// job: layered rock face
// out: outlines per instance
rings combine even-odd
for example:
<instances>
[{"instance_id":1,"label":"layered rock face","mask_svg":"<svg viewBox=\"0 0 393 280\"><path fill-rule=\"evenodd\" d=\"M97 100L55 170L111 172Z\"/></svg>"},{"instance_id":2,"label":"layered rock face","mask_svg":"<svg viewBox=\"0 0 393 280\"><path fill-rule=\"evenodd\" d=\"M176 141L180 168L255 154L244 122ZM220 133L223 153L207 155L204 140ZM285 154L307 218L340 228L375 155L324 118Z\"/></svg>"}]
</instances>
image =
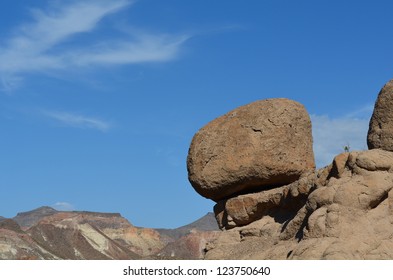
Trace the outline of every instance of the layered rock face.
<instances>
[{"instance_id":1,"label":"layered rock face","mask_svg":"<svg viewBox=\"0 0 393 280\"><path fill-rule=\"evenodd\" d=\"M393 151L393 80L391 80L383 87L379 94L377 99L372 117L370 121L369 129L367 138L368 148L371 149L381 149L391 151Z\"/></svg>"},{"instance_id":2,"label":"layered rock face","mask_svg":"<svg viewBox=\"0 0 393 280\"><path fill-rule=\"evenodd\" d=\"M223 191L226 188L237 189L222 183L225 179L215 180L214 190L220 189L225 195L217 196L203 194L217 202L214 209L219 227L223 230L217 239L207 245L205 259L393 259L393 110L393 84L391 80L379 94L373 116L370 122L370 130L368 136L370 151L357 151L343 153L335 157L330 165L318 170L303 168L296 180L280 181L265 185L261 188L244 188L229 194ZM231 162L247 162L242 156L254 158L246 148L243 153L233 148L225 150L230 154L224 158L230 162L223 163L222 169L226 171ZM213 145L209 139L213 132L196 135L198 145L192 143L190 151L198 146L202 155L211 150L204 145ZM305 166L310 158L303 152L291 153L295 158L287 158L286 163L303 162ZM199 177L208 182L210 174L201 169L197 171L199 175L191 174L190 178ZM239 173L223 173L233 182L243 182L244 176L234 179ZM229 143L235 147L245 139L250 139L239 133L242 137ZM262 139L260 146L280 149L280 144L270 145ZM258 159L264 161L259 155L249 166L250 171ZM222 134L220 120L218 125L212 127ZM275 164L265 166L266 170L274 170ZM198 192L198 186L191 180L194 187ZM275 141L280 142L282 137L277 137ZM277 149L269 154L279 153ZM193 156L199 152L193 151Z\"/></svg>"},{"instance_id":3,"label":"layered rock face","mask_svg":"<svg viewBox=\"0 0 393 280\"><path fill-rule=\"evenodd\" d=\"M196 191L203 196L218 201L243 193L251 192L284 185L296 181L302 174L315 168L312 144L311 122L308 114L303 106L297 102L286 99L269 99L252 103L238 108L211 122L197 132L192 141L187 160L187 166L189 174L189 180Z\"/></svg>"}]
</instances>

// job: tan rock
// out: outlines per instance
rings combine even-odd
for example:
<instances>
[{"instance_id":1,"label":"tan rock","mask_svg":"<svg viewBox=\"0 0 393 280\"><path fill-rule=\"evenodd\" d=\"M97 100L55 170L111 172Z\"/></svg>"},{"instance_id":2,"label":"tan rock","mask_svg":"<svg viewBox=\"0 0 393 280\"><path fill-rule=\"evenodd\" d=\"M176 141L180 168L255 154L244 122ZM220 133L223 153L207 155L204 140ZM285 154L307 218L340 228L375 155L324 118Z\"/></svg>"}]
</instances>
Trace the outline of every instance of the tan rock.
<instances>
[{"instance_id":1,"label":"tan rock","mask_svg":"<svg viewBox=\"0 0 393 280\"><path fill-rule=\"evenodd\" d=\"M389 151L393 151L393 80L391 80L383 87L378 96L377 100L375 104L374 111L370 121L369 129L367 139L369 149L381 149Z\"/></svg>"},{"instance_id":2,"label":"tan rock","mask_svg":"<svg viewBox=\"0 0 393 280\"><path fill-rule=\"evenodd\" d=\"M331 175L332 176L340 178L343 174L345 172L345 168L348 160L349 155L348 151L347 153L343 153L336 156L334 159L332 164Z\"/></svg>"},{"instance_id":3,"label":"tan rock","mask_svg":"<svg viewBox=\"0 0 393 280\"><path fill-rule=\"evenodd\" d=\"M267 188L282 186L294 182L303 174L315 168L312 146L311 123L309 116L304 107L297 102L286 99L269 99L252 103L238 108L214 120L200 130L194 137L191 144L187 160L187 165L190 181L195 190L204 197L219 201L242 193L253 192Z\"/></svg>"},{"instance_id":4,"label":"tan rock","mask_svg":"<svg viewBox=\"0 0 393 280\"><path fill-rule=\"evenodd\" d=\"M332 167L329 166L316 172L306 174L297 181L288 185L280 187L249 194L240 195L226 200L222 200L217 203L214 208L215 213L218 224L221 229L228 229L246 225L258 220L267 215L281 214L282 218L285 216L294 216L298 210L304 206L307 200L309 193L318 186L323 186L331 171Z\"/></svg>"},{"instance_id":5,"label":"tan rock","mask_svg":"<svg viewBox=\"0 0 393 280\"><path fill-rule=\"evenodd\" d=\"M354 259L393 259L393 153L381 150L371 150L360 152L353 152L336 157L332 165L318 172L320 176L316 176L315 185L311 189L305 204L297 212L292 215L283 216L281 211L272 211L259 219L245 226L233 228L223 232L223 236L214 241L206 255L206 259ZM224 236L237 236L239 240L232 238L230 243L220 244L220 240L225 240ZM330 173L326 175L328 169Z\"/></svg>"}]
</instances>

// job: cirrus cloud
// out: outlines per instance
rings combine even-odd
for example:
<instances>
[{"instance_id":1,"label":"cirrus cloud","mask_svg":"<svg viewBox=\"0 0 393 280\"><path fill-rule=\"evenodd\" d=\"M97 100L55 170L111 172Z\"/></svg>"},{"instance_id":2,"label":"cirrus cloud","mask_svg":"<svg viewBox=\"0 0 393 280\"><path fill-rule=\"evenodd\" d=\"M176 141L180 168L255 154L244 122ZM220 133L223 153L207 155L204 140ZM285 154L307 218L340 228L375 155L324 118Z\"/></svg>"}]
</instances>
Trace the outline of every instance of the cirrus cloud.
<instances>
[{"instance_id":1,"label":"cirrus cloud","mask_svg":"<svg viewBox=\"0 0 393 280\"><path fill-rule=\"evenodd\" d=\"M101 27L100 22L107 17L131 6L135 2L130 0L80 0L82 1L59 2L46 9L31 9L32 20L16 28L11 37L0 39L0 72L1 90L11 90L19 85L25 76L30 73L42 73L60 70L73 70L79 67L96 66L119 65L149 62L163 62L176 58L181 46L189 37L185 35L151 34L136 32L126 36L111 32L110 38L105 39L88 36ZM81 41L75 40L76 35L86 36L85 40Z\"/></svg>"},{"instance_id":2,"label":"cirrus cloud","mask_svg":"<svg viewBox=\"0 0 393 280\"><path fill-rule=\"evenodd\" d=\"M102 132L107 132L111 128L111 124L108 122L98 118L90 117L78 114L66 112L54 111L43 111L42 113L46 116L51 118L67 126L79 128L83 128L92 129L98 130Z\"/></svg>"}]
</instances>

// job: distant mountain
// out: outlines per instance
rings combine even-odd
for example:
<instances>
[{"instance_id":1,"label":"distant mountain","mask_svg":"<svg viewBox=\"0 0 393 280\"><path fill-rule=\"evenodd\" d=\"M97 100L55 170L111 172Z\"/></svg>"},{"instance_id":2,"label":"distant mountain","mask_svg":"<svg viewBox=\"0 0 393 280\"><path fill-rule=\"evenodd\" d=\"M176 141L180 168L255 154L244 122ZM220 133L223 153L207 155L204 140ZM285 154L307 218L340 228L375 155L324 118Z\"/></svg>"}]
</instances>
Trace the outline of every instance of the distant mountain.
<instances>
[{"instance_id":1,"label":"distant mountain","mask_svg":"<svg viewBox=\"0 0 393 280\"><path fill-rule=\"evenodd\" d=\"M13 219L15 221L19 224L21 228L28 228L34 225L40 220L45 217L48 216L52 215L58 212L58 211L52 208L47 206L45 206L26 212L22 212L17 214Z\"/></svg>"},{"instance_id":2,"label":"distant mountain","mask_svg":"<svg viewBox=\"0 0 393 280\"><path fill-rule=\"evenodd\" d=\"M0 221L0 259L10 260L25 259L25 260L32 259L57 259L57 257L48 252L43 248L35 242L35 241L30 235L23 231L20 227L14 220L10 219L4 219Z\"/></svg>"},{"instance_id":3,"label":"distant mountain","mask_svg":"<svg viewBox=\"0 0 393 280\"><path fill-rule=\"evenodd\" d=\"M206 244L213 241L218 237L219 231L202 231L192 230L189 234L185 235L178 239L174 241L167 244L156 256L160 259L185 259L189 260L196 259L203 259L206 249Z\"/></svg>"},{"instance_id":4,"label":"distant mountain","mask_svg":"<svg viewBox=\"0 0 393 280\"><path fill-rule=\"evenodd\" d=\"M181 227L173 229L156 229L161 235L162 239L166 241L167 245L156 255L157 258L162 259L199 259L203 258L205 252L206 244L214 240L218 236L219 230L214 214L210 212L201 218L191 223Z\"/></svg>"},{"instance_id":5,"label":"distant mountain","mask_svg":"<svg viewBox=\"0 0 393 280\"><path fill-rule=\"evenodd\" d=\"M4 220L5 219L7 218L0 216L0 221Z\"/></svg>"},{"instance_id":6,"label":"distant mountain","mask_svg":"<svg viewBox=\"0 0 393 280\"><path fill-rule=\"evenodd\" d=\"M217 223L217 222L213 213L209 212L204 216L197 220L191 223L181 227L173 229L155 229L161 234L167 236L172 239L176 240L189 234L193 231L218 231L219 229Z\"/></svg>"},{"instance_id":7,"label":"distant mountain","mask_svg":"<svg viewBox=\"0 0 393 280\"><path fill-rule=\"evenodd\" d=\"M24 233L22 229L20 227L14 220L10 219L9 219L4 218L0 220L0 229L4 229L16 232L23 233Z\"/></svg>"},{"instance_id":8,"label":"distant mountain","mask_svg":"<svg viewBox=\"0 0 393 280\"><path fill-rule=\"evenodd\" d=\"M19 213L12 219L0 218L0 236L5 237L0 239L0 259L140 259L144 258L151 259L196 259L201 258L206 242L210 241L216 234L210 233L209 229L218 227L211 224L213 215L210 213L202 218L188 225L175 229L162 229L162 233L154 229L135 227L118 213L105 213L82 211L58 211L50 207L45 206L26 212Z\"/></svg>"},{"instance_id":9,"label":"distant mountain","mask_svg":"<svg viewBox=\"0 0 393 280\"><path fill-rule=\"evenodd\" d=\"M119 243L106 232L107 228L111 230L121 228L125 230L131 226L128 221L120 216L116 215L97 213L65 212L59 212L50 216L46 216L33 226L26 231L38 244L61 259L139 259L140 257L137 253L133 252L129 247Z\"/></svg>"}]
</instances>

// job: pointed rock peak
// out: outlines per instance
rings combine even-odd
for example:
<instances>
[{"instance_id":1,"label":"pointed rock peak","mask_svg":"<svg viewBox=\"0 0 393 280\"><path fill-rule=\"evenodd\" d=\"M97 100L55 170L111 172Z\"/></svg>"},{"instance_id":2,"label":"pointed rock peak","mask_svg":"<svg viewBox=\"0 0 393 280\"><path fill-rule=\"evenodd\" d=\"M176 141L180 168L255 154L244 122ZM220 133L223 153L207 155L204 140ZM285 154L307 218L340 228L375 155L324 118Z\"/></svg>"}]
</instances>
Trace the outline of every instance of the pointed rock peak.
<instances>
[{"instance_id":1,"label":"pointed rock peak","mask_svg":"<svg viewBox=\"0 0 393 280\"><path fill-rule=\"evenodd\" d=\"M58 212L58 211L51 207L47 206L43 206L38 208L37 208L30 211L22 212L18 213L17 216L23 216L33 214L50 214L50 215L55 213Z\"/></svg>"},{"instance_id":2,"label":"pointed rock peak","mask_svg":"<svg viewBox=\"0 0 393 280\"><path fill-rule=\"evenodd\" d=\"M368 149L380 149L388 151L393 151L393 143L391 140L393 137L393 80L390 80L381 90L378 95L370 122L369 127L367 138Z\"/></svg>"},{"instance_id":3,"label":"pointed rock peak","mask_svg":"<svg viewBox=\"0 0 393 280\"><path fill-rule=\"evenodd\" d=\"M17 222L22 228L28 228L37 223L43 218L47 216L54 215L52 214L58 213L58 211L52 208L47 206L43 206L33 210L25 212L21 212L17 214L18 215L12 219Z\"/></svg>"}]
</instances>

